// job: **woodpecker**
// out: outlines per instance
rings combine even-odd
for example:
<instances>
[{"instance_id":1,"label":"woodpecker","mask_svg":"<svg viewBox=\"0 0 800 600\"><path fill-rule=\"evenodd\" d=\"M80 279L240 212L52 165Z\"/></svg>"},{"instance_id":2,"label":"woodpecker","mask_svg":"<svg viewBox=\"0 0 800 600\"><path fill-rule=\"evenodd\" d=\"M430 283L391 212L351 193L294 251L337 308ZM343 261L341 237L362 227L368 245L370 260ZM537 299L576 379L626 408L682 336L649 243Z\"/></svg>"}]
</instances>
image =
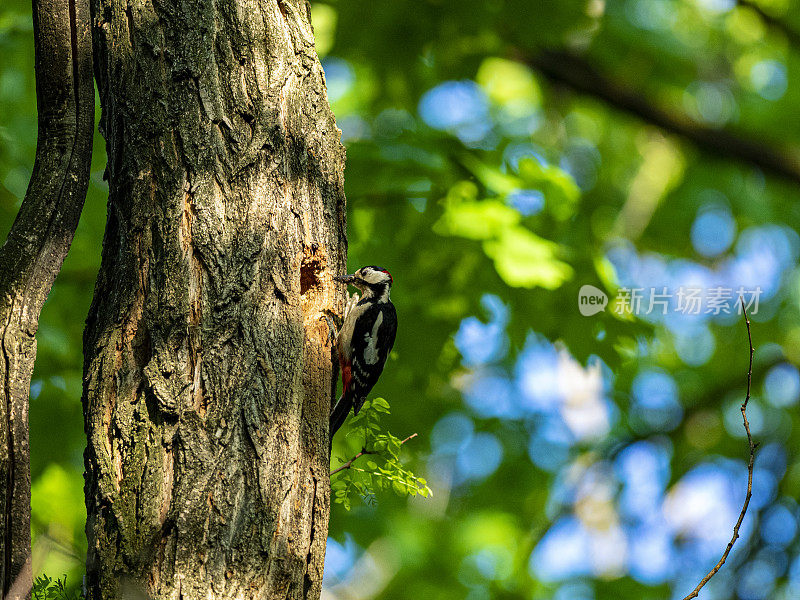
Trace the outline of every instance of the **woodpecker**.
<instances>
[{"instance_id":1,"label":"woodpecker","mask_svg":"<svg viewBox=\"0 0 800 600\"><path fill-rule=\"evenodd\" d=\"M357 416L367 396L378 380L395 340L397 325L396 310L389 298L393 278L387 270L376 266L364 266L353 274L333 278L337 281L355 286L362 294L351 296L346 306L342 325L336 336L335 342L341 370L343 392L330 415L330 438L340 428L352 408Z\"/></svg>"}]
</instances>

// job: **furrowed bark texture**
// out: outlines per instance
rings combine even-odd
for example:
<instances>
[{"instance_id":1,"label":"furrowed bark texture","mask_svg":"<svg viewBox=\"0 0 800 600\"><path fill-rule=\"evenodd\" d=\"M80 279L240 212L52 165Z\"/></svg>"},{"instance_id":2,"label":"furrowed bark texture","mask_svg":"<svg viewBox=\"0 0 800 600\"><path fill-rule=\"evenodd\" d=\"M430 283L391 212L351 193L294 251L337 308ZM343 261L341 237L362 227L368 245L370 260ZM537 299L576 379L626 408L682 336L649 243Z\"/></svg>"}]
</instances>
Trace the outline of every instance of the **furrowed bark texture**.
<instances>
[{"instance_id":1,"label":"furrowed bark texture","mask_svg":"<svg viewBox=\"0 0 800 600\"><path fill-rule=\"evenodd\" d=\"M322 310L340 308L344 293L331 279L345 268L344 150L327 99L322 70L315 51L308 4L302 0L93 0L96 72L103 112L100 126L108 146L109 207L102 263L85 335L84 415L87 436L86 475L89 598L221 598L319 598L329 511L328 421L332 381L331 346Z\"/></svg>"},{"instance_id":2,"label":"furrowed bark texture","mask_svg":"<svg viewBox=\"0 0 800 600\"><path fill-rule=\"evenodd\" d=\"M7 600L29 598L31 586L30 485L28 410L30 382L36 354L35 336L42 307L71 244L83 205L88 186L94 125L94 94L90 21L88 0L35 0L33 10L38 128L36 156L30 183L20 210L0 254L0 427L0 595Z\"/></svg>"}]
</instances>

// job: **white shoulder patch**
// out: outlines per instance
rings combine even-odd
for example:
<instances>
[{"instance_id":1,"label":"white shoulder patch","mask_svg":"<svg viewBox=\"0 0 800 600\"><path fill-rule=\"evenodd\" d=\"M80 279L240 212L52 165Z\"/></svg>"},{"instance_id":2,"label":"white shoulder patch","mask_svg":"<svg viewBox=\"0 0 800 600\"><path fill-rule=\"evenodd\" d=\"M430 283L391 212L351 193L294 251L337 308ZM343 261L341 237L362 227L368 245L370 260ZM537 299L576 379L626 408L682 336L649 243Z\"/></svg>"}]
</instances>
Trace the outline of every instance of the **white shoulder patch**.
<instances>
[{"instance_id":1,"label":"white shoulder patch","mask_svg":"<svg viewBox=\"0 0 800 600\"><path fill-rule=\"evenodd\" d=\"M378 350L377 346L378 338L378 332L383 320L383 313L379 312L374 324L371 332L365 335L367 342L364 354L364 358L367 363L368 364L372 365L378 362Z\"/></svg>"}]
</instances>

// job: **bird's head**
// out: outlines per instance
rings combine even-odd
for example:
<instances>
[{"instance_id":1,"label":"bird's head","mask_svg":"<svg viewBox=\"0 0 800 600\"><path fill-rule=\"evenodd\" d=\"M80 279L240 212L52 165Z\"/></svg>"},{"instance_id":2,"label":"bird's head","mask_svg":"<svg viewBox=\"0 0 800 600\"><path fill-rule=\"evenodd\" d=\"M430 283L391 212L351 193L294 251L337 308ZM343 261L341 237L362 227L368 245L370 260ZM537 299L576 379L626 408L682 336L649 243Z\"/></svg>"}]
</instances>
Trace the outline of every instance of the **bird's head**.
<instances>
[{"instance_id":1,"label":"bird's head","mask_svg":"<svg viewBox=\"0 0 800 600\"><path fill-rule=\"evenodd\" d=\"M393 279L389 271L377 266L365 266L350 275L340 276L333 277L335 280L355 286L366 296L373 295L379 298L388 298L389 291L393 282Z\"/></svg>"}]
</instances>

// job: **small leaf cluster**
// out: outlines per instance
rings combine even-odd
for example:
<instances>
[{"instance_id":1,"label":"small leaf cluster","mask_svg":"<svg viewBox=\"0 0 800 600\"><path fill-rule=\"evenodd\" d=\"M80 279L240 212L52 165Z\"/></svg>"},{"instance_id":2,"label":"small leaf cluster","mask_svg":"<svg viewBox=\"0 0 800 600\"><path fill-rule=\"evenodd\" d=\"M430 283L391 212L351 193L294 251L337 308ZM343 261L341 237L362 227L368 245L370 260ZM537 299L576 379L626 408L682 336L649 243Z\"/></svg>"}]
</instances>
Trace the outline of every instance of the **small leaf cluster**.
<instances>
[{"instance_id":1,"label":"small leaf cluster","mask_svg":"<svg viewBox=\"0 0 800 600\"><path fill-rule=\"evenodd\" d=\"M359 413L350 419L350 429L346 436L350 440L356 439L360 443L361 451L348 467L334 474L332 478L332 493L334 502L341 504L349 511L355 499L360 499L371 505L375 503L377 492L392 491L400 496L418 496L429 497L432 493L425 479L417 476L400 461L400 454L403 442L400 438L383 429L380 422L383 415L390 415L390 405L383 397L366 401ZM343 465L348 462L340 457L339 462Z\"/></svg>"},{"instance_id":2,"label":"small leaf cluster","mask_svg":"<svg viewBox=\"0 0 800 600\"><path fill-rule=\"evenodd\" d=\"M32 600L84 600L83 594L78 591L69 591L66 585L66 576L58 579L54 580L46 575L41 575L34 580L32 591Z\"/></svg>"}]
</instances>

